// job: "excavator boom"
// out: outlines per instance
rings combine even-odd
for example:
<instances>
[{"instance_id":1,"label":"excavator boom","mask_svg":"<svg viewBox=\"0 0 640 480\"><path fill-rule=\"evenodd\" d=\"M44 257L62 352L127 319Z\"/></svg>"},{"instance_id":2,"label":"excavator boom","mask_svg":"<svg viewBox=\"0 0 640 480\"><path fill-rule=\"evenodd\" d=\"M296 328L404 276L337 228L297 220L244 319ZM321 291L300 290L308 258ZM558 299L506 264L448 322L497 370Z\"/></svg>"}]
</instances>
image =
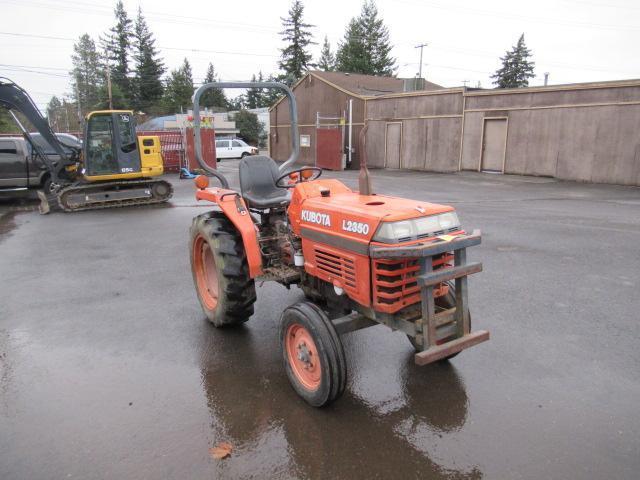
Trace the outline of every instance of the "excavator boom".
<instances>
[{"instance_id":1,"label":"excavator boom","mask_svg":"<svg viewBox=\"0 0 640 480\"><path fill-rule=\"evenodd\" d=\"M75 165L77 158L70 156L65 150L45 119L40 112L31 98L25 90L7 78L0 77L0 106L10 110L12 114L14 110L20 113L27 119L59 156L60 160L54 164L42 150L37 142L33 142L27 130L20 123L14 114L14 118L36 152L41 158L50 173L52 181L56 185L61 183L60 173L68 166Z\"/></svg>"}]
</instances>

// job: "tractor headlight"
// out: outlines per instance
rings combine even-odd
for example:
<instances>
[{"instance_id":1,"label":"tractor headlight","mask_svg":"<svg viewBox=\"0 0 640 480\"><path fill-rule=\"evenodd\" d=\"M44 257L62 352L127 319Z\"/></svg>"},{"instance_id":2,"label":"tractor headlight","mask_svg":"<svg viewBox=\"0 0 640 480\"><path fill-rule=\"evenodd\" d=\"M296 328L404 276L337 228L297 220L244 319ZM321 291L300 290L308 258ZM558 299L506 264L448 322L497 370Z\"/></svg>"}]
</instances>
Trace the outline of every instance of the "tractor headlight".
<instances>
[{"instance_id":1,"label":"tractor headlight","mask_svg":"<svg viewBox=\"0 0 640 480\"><path fill-rule=\"evenodd\" d=\"M372 240L378 242L392 244L436 236L458 229L461 225L456 212L452 211L441 214L394 222L382 222Z\"/></svg>"}]
</instances>

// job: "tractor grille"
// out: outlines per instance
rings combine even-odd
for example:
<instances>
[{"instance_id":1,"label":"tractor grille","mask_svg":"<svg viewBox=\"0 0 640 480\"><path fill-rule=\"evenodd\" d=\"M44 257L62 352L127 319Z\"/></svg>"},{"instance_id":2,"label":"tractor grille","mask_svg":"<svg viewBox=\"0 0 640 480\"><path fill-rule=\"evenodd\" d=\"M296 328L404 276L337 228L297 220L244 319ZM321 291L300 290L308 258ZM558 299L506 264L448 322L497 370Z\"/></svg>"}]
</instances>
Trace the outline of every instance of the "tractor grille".
<instances>
[{"instance_id":1,"label":"tractor grille","mask_svg":"<svg viewBox=\"0 0 640 480\"><path fill-rule=\"evenodd\" d=\"M315 247L315 260L316 268L322 272L326 273L332 280L338 279L342 281L344 290L355 289L356 285L355 263L353 258L335 254L321 248Z\"/></svg>"},{"instance_id":2,"label":"tractor grille","mask_svg":"<svg viewBox=\"0 0 640 480\"><path fill-rule=\"evenodd\" d=\"M376 310L388 313L394 313L406 307L421 301L420 294L420 288L417 283L416 277L420 270L419 259L392 260L378 259L373 260L372 274L373 278L373 303ZM449 253L433 257L433 270L450 267L454 256ZM444 283L434 289L434 297L445 295L448 291L448 285Z\"/></svg>"}]
</instances>

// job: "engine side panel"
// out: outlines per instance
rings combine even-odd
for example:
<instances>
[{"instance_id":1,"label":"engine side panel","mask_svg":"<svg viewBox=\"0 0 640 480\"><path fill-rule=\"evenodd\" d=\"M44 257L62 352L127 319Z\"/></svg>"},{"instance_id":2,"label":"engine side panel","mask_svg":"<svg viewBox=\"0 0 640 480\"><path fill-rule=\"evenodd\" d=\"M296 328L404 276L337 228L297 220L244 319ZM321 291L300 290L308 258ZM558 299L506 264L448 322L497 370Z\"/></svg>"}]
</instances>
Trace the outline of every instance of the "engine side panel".
<instances>
[{"instance_id":1,"label":"engine side panel","mask_svg":"<svg viewBox=\"0 0 640 480\"><path fill-rule=\"evenodd\" d=\"M306 272L344 290L351 299L367 307L371 306L370 287L370 265L368 255L357 254L332 246L307 239L303 237L302 245L305 262L304 267Z\"/></svg>"}]
</instances>

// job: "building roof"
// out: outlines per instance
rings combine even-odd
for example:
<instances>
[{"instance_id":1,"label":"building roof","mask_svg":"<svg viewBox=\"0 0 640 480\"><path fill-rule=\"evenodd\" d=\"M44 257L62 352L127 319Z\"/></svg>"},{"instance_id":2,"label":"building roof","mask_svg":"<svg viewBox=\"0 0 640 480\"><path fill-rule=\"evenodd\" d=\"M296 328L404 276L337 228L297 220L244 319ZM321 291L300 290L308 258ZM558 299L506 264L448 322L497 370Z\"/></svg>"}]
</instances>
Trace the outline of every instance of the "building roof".
<instances>
[{"instance_id":1,"label":"building roof","mask_svg":"<svg viewBox=\"0 0 640 480\"><path fill-rule=\"evenodd\" d=\"M339 72L330 72L316 70L308 72L291 87L293 91L302 83L310 77L316 78L323 82L348 94L362 99L397 93L405 92L405 85L408 80L416 80L414 79L407 79ZM443 89L445 87L424 80L424 91L430 91ZM287 97L282 96L269 108L269 112Z\"/></svg>"},{"instance_id":2,"label":"building roof","mask_svg":"<svg viewBox=\"0 0 640 480\"><path fill-rule=\"evenodd\" d=\"M400 78L367 75L351 73L316 71L310 71L309 74L330 84L337 86L346 91L359 96L374 96L402 92L405 90L405 80ZM425 81L425 90L441 89L442 87L433 83Z\"/></svg>"}]
</instances>

